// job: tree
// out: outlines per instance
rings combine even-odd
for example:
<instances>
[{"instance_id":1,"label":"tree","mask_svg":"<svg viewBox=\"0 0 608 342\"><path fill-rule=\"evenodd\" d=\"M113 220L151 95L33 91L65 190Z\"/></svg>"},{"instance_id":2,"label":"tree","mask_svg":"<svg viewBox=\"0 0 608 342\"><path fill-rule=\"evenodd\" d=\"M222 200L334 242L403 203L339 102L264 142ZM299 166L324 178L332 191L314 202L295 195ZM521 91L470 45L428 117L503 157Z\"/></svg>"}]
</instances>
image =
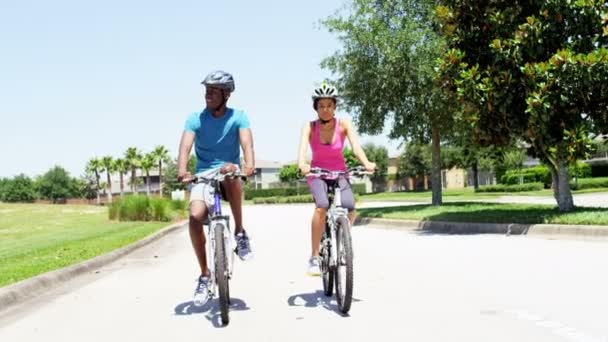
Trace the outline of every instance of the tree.
<instances>
[{"instance_id":1,"label":"tree","mask_svg":"<svg viewBox=\"0 0 608 342\"><path fill-rule=\"evenodd\" d=\"M290 165L285 165L280 169L279 174L279 179L283 182L290 182L299 180L301 177L301 175L297 164L292 164Z\"/></svg>"},{"instance_id":2,"label":"tree","mask_svg":"<svg viewBox=\"0 0 608 342\"><path fill-rule=\"evenodd\" d=\"M348 168L350 168L355 167L360 164L358 160L351 149L347 147L343 149L343 156L345 160L345 162Z\"/></svg>"},{"instance_id":3,"label":"tree","mask_svg":"<svg viewBox=\"0 0 608 342\"><path fill-rule=\"evenodd\" d=\"M439 206L442 202L441 185L440 144L442 133L448 131L454 116L451 109L453 97L436 84L435 60L441 56L445 44L434 30L431 16L436 0L354 0L347 17L333 16L323 22L329 31L337 33L342 43L342 49L323 61L322 65L338 75L335 82L343 95L345 107L354 115L354 121L362 133L377 134L382 132L386 120L392 118L393 126L388 137L400 138L417 143L432 142L432 203Z\"/></svg>"},{"instance_id":4,"label":"tree","mask_svg":"<svg viewBox=\"0 0 608 342\"><path fill-rule=\"evenodd\" d=\"M164 146L160 145L153 150L152 155L154 159L158 165L159 173L160 191L160 195L162 198L163 194L162 192L163 186L163 162L167 163L170 159L168 151Z\"/></svg>"},{"instance_id":5,"label":"tree","mask_svg":"<svg viewBox=\"0 0 608 342\"><path fill-rule=\"evenodd\" d=\"M99 174L102 168L101 162L99 158L98 160L96 157L89 160L86 166L86 173L94 175L95 179L96 188L97 205L100 205L101 201L100 200L100 174Z\"/></svg>"},{"instance_id":6,"label":"tree","mask_svg":"<svg viewBox=\"0 0 608 342\"><path fill-rule=\"evenodd\" d=\"M384 147L375 145L371 143L363 145L363 149L368 159L376 164L376 170L374 174L369 178L372 182L373 192L378 192L385 191L387 182L388 168L388 150Z\"/></svg>"},{"instance_id":7,"label":"tree","mask_svg":"<svg viewBox=\"0 0 608 342\"><path fill-rule=\"evenodd\" d=\"M124 175L128 172L130 168L130 164L129 163L126 159L118 158L113 160L113 164L114 162L113 169L119 174L120 188L120 192L121 198L124 194Z\"/></svg>"},{"instance_id":8,"label":"tree","mask_svg":"<svg viewBox=\"0 0 608 342\"><path fill-rule=\"evenodd\" d=\"M136 176L136 172L139 167L142 156L138 149L135 147L129 147L125 152L124 158L130 166L131 172L130 182L131 188L131 192L135 195L137 187L138 184Z\"/></svg>"},{"instance_id":9,"label":"tree","mask_svg":"<svg viewBox=\"0 0 608 342\"><path fill-rule=\"evenodd\" d=\"M441 69L443 80L463 102L463 118L474 127L473 134L476 141L483 146L507 146L513 138L522 138L531 146L530 151L547 165L552 174L554 195L561 212L574 209L569 183L568 167L584 155L589 144L587 130L608 132L608 89L605 85L608 75L607 24L608 16L604 1L559 1L523 0L507 2L466 0L441 0L445 6L437 6L437 15L440 20L442 32L448 41L449 49L442 59Z\"/></svg>"},{"instance_id":10,"label":"tree","mask_svg":"<svg viewBox=\"0 0 608 342\"><path fill-rule=\"evenodd\" d=\"M114 162L112 157L110 156L104 156L101 160L101 165L105 171L106 175L107 185L106 192L107 190L107 197L108 203L112 203L112 188L111 175L113 171L114 173Z\"/></svg>"},{"instance_id":11,"label":"tree","mask_svg":"<svg viewBox=\"0 0 608 342\"><path fill-rule=\"evenodd\" d=\"M431 169L431 152L428 145L416 144L407 144L404 153L398 158L398 169L397 171L398 177L408 177L417 178L423 176L428 175Z\"/></svg>"},{"instance_id":12,"label":"tree","mask_svg":"<svg viewBox=\"0 0 608 342\"><path fill-rule=\"evenodd\" d=\"M148 153L141 158L139 166L145 172L146 178L146 192L147 196L150 196L151 190L150 177L149 173L150 171L156 164L155 156L151 153Z\"/></svg>"},{"instance_id":13,"label":"tree","mask_svg":"<svg viewBox=\"0 0 608 342\"><path fill-rule=\"evenodd\" d=\"M50 200L55 203L73 196L73 188L72 179L66 170L59 166L55 166L44 174L39 181L38 190L42 197Z\"/></svg>"},{"instance_id":14,"label":"tree","mask_svg":"<svg viewBox=\"0 0 608 342\"><path fill-rule=\"evenodd\" d=\"M5 180L1 190L0 196L0 200L7 202L33 202L36 198L36 193L34 189L34 184L30 177L23 174L21 174L11 179Z\"/></svg>"},{"instance_id":15,"label":"tree","mask_svg":"<svg viewBox=\"0 0 608 342\"><path fill-rule=\"evenodd\" d=\"M521 171L524 162L526 158L526 154L524 150L520 148L515 148L513 149L505 150L503 156L503 161L506 167L510 169L517 169L519 176L519 184L523 184L523 177Z\"/></svg>"}]
</instances>

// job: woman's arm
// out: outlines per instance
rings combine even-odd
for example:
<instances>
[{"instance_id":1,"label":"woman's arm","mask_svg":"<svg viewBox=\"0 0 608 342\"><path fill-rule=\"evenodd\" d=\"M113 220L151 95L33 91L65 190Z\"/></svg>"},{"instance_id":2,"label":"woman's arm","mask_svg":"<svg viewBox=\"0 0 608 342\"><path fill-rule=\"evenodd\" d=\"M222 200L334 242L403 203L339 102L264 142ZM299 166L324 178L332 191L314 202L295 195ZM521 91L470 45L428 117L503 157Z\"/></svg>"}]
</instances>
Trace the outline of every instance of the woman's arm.
<instances>
[{"instance_id":1,"label":"woman's arm","mask_svg":"<svg viewBox=\"0 0 608 342\"><path fill-rule=\"evenodd\" d=\"M302 174L306 174L310 172L310 165L306 161L306 155L307 149L310 139L310 131L311 133L310 123L306 123L303 127L301 131L301 135L300 139L298 157L298 167Z\"/></svg>"}]
</instances>

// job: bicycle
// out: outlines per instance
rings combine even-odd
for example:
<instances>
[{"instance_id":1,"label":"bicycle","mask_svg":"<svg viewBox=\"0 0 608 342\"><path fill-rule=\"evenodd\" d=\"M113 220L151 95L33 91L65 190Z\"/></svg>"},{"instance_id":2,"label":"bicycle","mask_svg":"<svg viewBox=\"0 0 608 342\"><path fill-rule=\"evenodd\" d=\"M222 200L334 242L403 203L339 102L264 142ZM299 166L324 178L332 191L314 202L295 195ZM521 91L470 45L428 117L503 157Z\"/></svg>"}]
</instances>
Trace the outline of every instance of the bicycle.
<instances>
[{"instance_id":1,"label":"bicycle","mask_svg":"<svg viewBox=\"0 0 608 342\"><path fill-rule=\"evenodd\" d=\"M222 324L226 326L229 322L229 307L230 303L229 280L232 278L234 266L234 258L233 253L227 252L232 250L236 252L236 248L232 249L234 242L234 238L229 226L230 216L226 215L222 215L221 204L221 196L220 183L228 177L246 179L246 177L235 172L223 174L218 172L211 175L196 175L192 181L193 184L203 183L208 184L209 188L204 190L204 199L209 209L208 219L204 223L207 227L207 238L208 244L207 253L207 257L210 273L209 298L213 298L217 289Z\"/></svg>"},{"instance_id":2,"label":"bicycle","mask_svg":"<svg viewBox=\"0 0 608 342\"><path fill-rule=\"evenodd\" d=\"M363 167L359 166L345 171L332 171L313 167L308 175L311 176L337 180L328 184L328 194L330 205L326 217L326 223L320 246L320 265L324 292L325 296L332 296L335 282L336 298L340 311L345 314L349 311L352 303L353 285L353 250L348 209L341 207L341 192L337 181L340 177L351 176L361 176L369 174Z\"/></svg>"}]
</instances>

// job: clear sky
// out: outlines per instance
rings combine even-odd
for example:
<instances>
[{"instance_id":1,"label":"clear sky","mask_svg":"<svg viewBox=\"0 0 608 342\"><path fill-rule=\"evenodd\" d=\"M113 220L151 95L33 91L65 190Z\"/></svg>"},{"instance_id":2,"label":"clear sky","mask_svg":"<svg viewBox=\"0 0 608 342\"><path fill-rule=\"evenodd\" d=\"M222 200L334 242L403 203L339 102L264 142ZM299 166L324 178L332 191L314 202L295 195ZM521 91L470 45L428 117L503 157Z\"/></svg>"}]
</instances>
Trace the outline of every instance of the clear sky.
<instances>
[{"instance_id":1,"label":"clear sky","mask_svg":"<svg viewBox=\"0 0 608 342\"><path fill-rule=\"evenodd\" d=\"M236 90L229 102L229 106L245 110L251 122L257 159L287 162L296 160L300 128L307 121L316 118L310 99L312 87L331 74L319 66L320 61L340 48L337 38L320 25L319 20L328 17L345 4L346 0L281 1L277 0L237 1L232 0L210 1L191 0L157 1L83 1L1 0L0 6L0 177L11 177L20 173L34 176L42 174L55 165L63 166L74 176L82 175L87 161L93 157L112 156L121 158L128 147L136 147L147 153L158 145L166 146L172 157L176 157L179 140L187 114L203 108L203 90L199 83L208 72L218 68L231 72L236 79ZM390 156L397 154L399 144L382 137L361 137L361 143L372 142L388 147ZM338 112L340 117L349 117L348 113Z\"/></svg>"}]
</instances>

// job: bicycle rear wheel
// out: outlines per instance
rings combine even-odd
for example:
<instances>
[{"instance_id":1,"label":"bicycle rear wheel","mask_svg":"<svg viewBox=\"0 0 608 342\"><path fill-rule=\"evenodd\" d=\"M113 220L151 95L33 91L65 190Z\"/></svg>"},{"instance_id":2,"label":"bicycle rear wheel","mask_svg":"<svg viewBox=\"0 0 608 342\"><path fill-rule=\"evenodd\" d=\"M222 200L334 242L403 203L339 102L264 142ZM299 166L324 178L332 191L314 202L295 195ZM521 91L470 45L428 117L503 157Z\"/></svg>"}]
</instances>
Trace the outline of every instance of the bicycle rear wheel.
<instances>
[{"instance_id":1,"label":"bicycle rear wheel","mask_svg":"<svg viewBox=\"0 0 608 342\"><path fill-rule=\"evenodd\" d=\"M330 240L328 235L329 233L327 225L325 231L321 240L320 257L320 264L322 276L324 294L327 296L332 296L333 292L334 278L333 270L329 266L330 257L331 252L330 245L326 242Z\"/></svg>"},{"instance_id":2,"label":"bicycle rear wheel","mask_svg":"<svg viewBox=\"0 0 608 342\"><path fill-rule=\"evenodd\" d=\"M337 220L336 242L337 246L337 265L335 274L336 290L336 294L338 306L341 312L346 314L350 309L352 301L353 287L353 255L352 242L350 228L350 223L346 217L339 217Z\"/></svg>"},{"instance_id":3,"label":"bicycle rear wheel","mask_svg":"<svg viewBox=\"0 0 608 342\"><path fill-rule=\"evenodd\" d=\"M224 234L225 224L221 222L217 222L214 227L215 243L215 276L218 289L220 310L221 316L221 321L223 325L227 325L229 322L229 289L228 266L228 262L225 247Z\"/></svg>"}]
</instances>

